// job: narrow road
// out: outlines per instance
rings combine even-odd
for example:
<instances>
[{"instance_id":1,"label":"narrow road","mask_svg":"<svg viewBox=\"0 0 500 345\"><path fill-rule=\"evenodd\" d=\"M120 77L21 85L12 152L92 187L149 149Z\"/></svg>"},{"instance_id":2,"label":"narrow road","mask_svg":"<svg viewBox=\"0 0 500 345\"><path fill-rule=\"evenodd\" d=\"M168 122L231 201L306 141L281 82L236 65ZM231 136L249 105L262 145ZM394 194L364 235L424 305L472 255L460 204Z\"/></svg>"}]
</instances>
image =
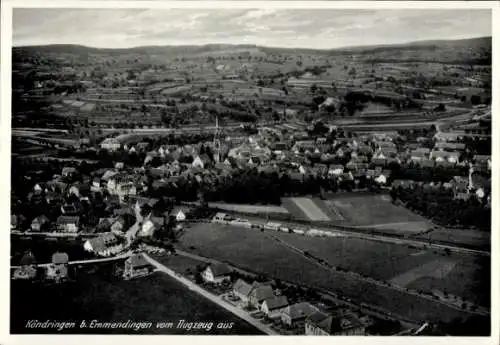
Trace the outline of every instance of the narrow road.
<instances>
[{"instance_id":1,"label":"narrow road","mask_svg":"<svg viewBox=\"0 0 500 345\"><path fill-rule=\"evenodd\" d=\"M119 260L128 258L132 254L129 252L120 255L111 257L96 259L83 260L73 261L68 262L68 265L75 265L90 264L107 262ZM51 263L46 263L42 264L38 264L35 266L42 267L47 267L53 264ZM21 266L11 266L11 268L18 268Z\"/></svg>"},{"instance_id":2,"label":"narrow road","mask_svg":"<svg viewBox=\"0 0 500 345\"><path fill-rule=\"evenodd\" d=\"M257 320L253 318L244 311L225 302L219 297L207 291L200 287L196 284L189 280L177 274L172 270L155 260L148 255L144 254L145 259L151 264L159 271L168 275L181 283L186 286L191 290L199 294L215 303L242 319L246 321L258 329L265 333L269 335L279 335L279 334L266 325L262 324Z\"/></svg>"}]
</instances>

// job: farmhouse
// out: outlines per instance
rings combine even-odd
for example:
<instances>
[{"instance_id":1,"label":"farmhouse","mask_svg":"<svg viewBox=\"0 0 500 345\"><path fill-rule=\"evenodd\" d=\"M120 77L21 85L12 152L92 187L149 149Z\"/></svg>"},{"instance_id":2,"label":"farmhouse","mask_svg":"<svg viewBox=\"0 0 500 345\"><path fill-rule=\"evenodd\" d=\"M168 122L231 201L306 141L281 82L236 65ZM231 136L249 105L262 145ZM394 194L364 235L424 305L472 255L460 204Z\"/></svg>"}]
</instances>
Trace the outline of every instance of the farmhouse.
<instances>
[{"instance_id":1,"label":"farmhouse","mask_svg":"<svg viewBox=\"0 0 500 345\"><path fill-rule=\"evenodd\" d=\"M217 214L213 217L212 222L217 223L225 223L231 220L231 218L225 213L218 212L220 213L215 213Z\"/></svg>"},{"instance_id":2,"label":"farmhouse","mask_svg":"<svg viewBox=\"0 0 500 345\"><path fill-rule=\"evenodd\" d=\"M230 281L230 277L231 269L227 265L223 264L209 264L201 273L202 280L210 283L221 284L226 281Z\"/></svg>"},{"instance_id":3,"label":"farmhouse","mask_svg":"<svg viewBox=\"0 0 500 345\"><path fill-rule=\"evenodd\" d=\"M137 195L137 189L134 183L132 182L119 182L115 184L110 180L108 183L108 192L112 195L117 195L120 201L120 204L124 202L126 197L130 196L134 196Z\"/></svg>"},{"instance_id":4,"label":"farmhouse","mask_svg":"<svg viewBox=\"0 0 500 345\"><path fill-rule=\"evenodd\" d=\"M273 290L271 286L267 284L260 284L256 283L255 282L254 287L249 296L249 304L253 306L255 308L259 308L263 302L267 299L270 299L275 297Z\"/></svg>"},{"instance_id":5,"label":"farmhouse","mask_svg":"<svg viewBox=\"0 0 500 345\"><path fill-rule=\"evenodd\" d=\"M192 167L197 168L203 169L209 165L210 164L210 160L208 156L205 154L201 154L203 155L198 155L194 158L192 163Z\"/></svg>"},{"instance_id":6,"label":"farmhouse","mask_svg":"<svg viewBox=\"0 0 500 345\"><path fill-rule=\"evenodd\" d=\"M441 151L432 151L430 155L430 158L435 160L437 162L447 161L451 163L457 163L459 159L460 153L455 151L451 152Z\"/></svg>"},{"instance_id":7,"label":"farmhouse","mask_svg":"<svg viewBox=\"0 0 500 345\"><path fill-rule=\"evenodd\" d=\"M158 204L159 200L157 199L153 199L152 199L133 195L129 196L129 201L131 201L135 200L134 210L135 216L138 220L142 220L143 219L143 215L146 215L151 212L156 205Z\"/></svg>"},{"instance_id":8,"label":"farmhouse","mask_svg":"<svg viewBox=\"0 0 500 345\"><path fill-rule=\"evenodd\" d=\"M80 218L79 216L60 216L57 220L56 225L57 223L57 231L64 232L69 232L74 233L78 232L79 228Z\"/></svg>"},{"instance_id":9,"label":"farmhouse","mask_svg":"<svg viewBox=\"0 0 500 345\"><path fill-rule=\"evenodd\" d=\"M127 223L124 216L119 216L118 218L114 220L110 226L111 233L112 232L118 234L124 233L123 232L124 228L126 227L126 223Z\"/></svg>"},{"instance_id":10,"label":"farmhouse","mask_svg":"<svg viewBox=\"0 0 500 345\"><path fill-rule=\"evenodd\" d=\"M441 142L436 142L434 148L440 150L464 150L465 148L465 144L461 143L457 143Z\"/></svg>"},{"instance_id":11,"label":"farmhouse","mask_svg":"<svg viewBox=\"0 0 500 345\"><path fill-rule=\"evenodd\" d=\"M101 144L101 149L110 151L114 151L118 150L121 146L120 142L117 139L113 138L106 138Z\"/></svg>"},{"instance_id":12,"label":"farmhouse","mask_svg":"<svg viewBox=\"0 0 500 345\"><path fill-rule=\"evenodd\" d=\"M95 253L97 255L106 257L114 255L122 251L124 247L122 242L115 234L111 233L107 233L98 237L87 240L84 244L84 250Z\"/></svg>"},{"instance_id":13,"label":"farmhouse","mask_svg":"<svg viewBox=\"0 0 500 345\"><path fill-rule=\"evenodd\" d=\"M434 135L434 139L439 142L457 142L457 141L462 139L463 137L463 135L459 133L454 133L450 132L444 133L446 132L439 132Z\"/></svg>"},{"instance_id":14,"label":"farmhouse","mask_svg":"<svg viewBox=\"0 0 500 345\"><path fill-rule=\"evenodd\" d=\"M250 294L253 288L254 287L241 279L239 279L234 283L232 291L234 296L238 297L242 302L246 304L249 302Z\"/></svg>"},{"instance_id":15,"label":"farmhouse","mask_svg":"<svg viewBox=\"0 0 500 345\"><path fill-rule=\"evenodd\" d=\"M307 317L319 311L316 307L307 302L300 302L302 303L297 303L289 306L284 309L281 314L281 320L283 324L290 326L294 326L299 325L304 323Z\"/></svg>"},{"instance_id":16,"label":"farmhouse","mask_svg":"<svg viewBox=\"0 0 500 345\"><path fill-rule=\"evenodd\" d=\"M189 209L185 207L177 207L172 210L171 215L175 218L177 222L181 222L186 220L189 214Z\"/></svg>"},{"instance_id":17,"label":"farmhouse","mask_svg":"<svg viewBox=\"0 0 500 345\"><path fill-rule=\"evenodd\" d=\"M34 231L40 231L45 230L48 226L50 221L49 220L45 215L41 215L41 216L34 218L31 224L31 230Z\"/></svg>"},{"instance_id":18,"label":"farmhouse","mask_svg":"<svg viewBox=\"0 0 500 345\"><path fill-rule=\"evenodd\" d=\"M33 189L33 191L36 193L40 193L44 190L43 189L40 185L41 184L36 183Z\"/></svg>"},{"instance_id":19,"label":"farmhouse","mask_svg":"<svg viewBox=\"0 0 500 345\"><path fill-rule=\"evenodd\" d=\"M123 274L124 279L132 279L149 275L152 271L153 268L150 263L146 260L142 254L138 254L128 258L125 262L125 266Z\"/></svg>"},{"instance_id":20,"label":"farmhouse","mask_svg":"<svg viewBox=\"0 0 500 345\"><path fill-rule=\"evenodd\" d=\"M31 252L27 252L21 259L20 263L20 267L16 268L13 274L13 279L26 280L30 280L35 279L37 275L36 262L35 258Z\"/></svg>"},{"instance_id":21,"label":"farmhouse","mask_svg":"<svg viewBox=\"0 0 500 345\"><path fill-rule=\"evenodd\" d=\"M68 266L69 258L67 253L56 252L52 256L52 260L51 264L47 268L47 278L52 279L58 282L63 280L68 277Z\"/></svg>"},{"instance_id":22,"label":"farmhouse","mask_svg":"<svg viewBox=\"0 0 500 345\"><path fill-rule=\"evenodd\" d=\"M145 220L141 227L139 232L138 235L144 237L151 237L154 233L155 232L160 229L165 225L165 219L162 217L150 217L146 220Z\"/></svg>"},{"instance_id":23,"label":"farmhouse","mask_svg":"<svg viewBox=\"0 0 500 345\"><path fill-rule=\"evenodd\" d=\"M288 306L288 301L286 297L284 296L276 296L267 299L263 301L261 305L260 310L265 313L267 317L272 318L278 318L281 316L281 312Z\"/></svg>"},{"instance_id":24,"label":"farmhouse","mask_svg":"<svg viewBox=\"0 0 500 345\"><path fill-rule=\"evenodd\" d=\"M72 167L63 167L61 175L64 177L71 177L77 174L77 172L76 168Z\"/></svg>"},{"instance_id":25,"label":"farmhouse","mask_svg":"<svg viewBox=\"0 0 500 345\"><path fill-rule=\"evenodd\" d=\"M97 225L95 232L103 233L104 232L110 232L111 229L111 225L115 222L115 218L107 217L109 218L100 218Z\"/></svg>"},{"instance_id":26,"label":"farmhouse","mask_svg":"<svg viewBox=\"0 0 500 345\"><path fill-rule=\"evenodd\" d=\"M336 335L343 336L354 335L358 336L365 335L365 325L357 318L352 315L328 315L319 311L318 311L308 316L305 322L305 335Z\"/></svg>"},{"instance_id":27,"label":"farmhouse","mask_svg":"<svg viewBox=\"0 0 500 345\"><path fill-rule=\"evenodd\" d=\"M61 206L61 213L64 215L70 216L74 216L78 214L78 210L74 204L66 204Z\"/></svg>"}]
</instances>

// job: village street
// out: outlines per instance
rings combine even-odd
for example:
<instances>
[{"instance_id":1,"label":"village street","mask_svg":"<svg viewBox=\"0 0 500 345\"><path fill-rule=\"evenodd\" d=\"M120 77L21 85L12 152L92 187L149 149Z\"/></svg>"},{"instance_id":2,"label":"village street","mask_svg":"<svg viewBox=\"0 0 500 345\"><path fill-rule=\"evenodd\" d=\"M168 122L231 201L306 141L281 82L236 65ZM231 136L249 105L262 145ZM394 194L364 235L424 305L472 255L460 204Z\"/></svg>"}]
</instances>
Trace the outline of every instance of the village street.
<instances>
[{"instance_id":1,"label":"village street","mask_svg":"<svg viewBox=\"0 0 500 345\"><path fill-rule=\"evenodd\" d=\"M148 262L154 266L157 270L163 273L167 274L181 283L185 285L191 290L199 294L217 304L232 313L251 324L258 329L265 333L269 335L277 335L279 334L266 325L262 324L257 320L253 318L247 313L243 310L233 306L223 301L220 297L213 294L203 289L193 282L181 276L152 258L148 255L144 253L144 256Z\"/></svg>"}]
</instances>

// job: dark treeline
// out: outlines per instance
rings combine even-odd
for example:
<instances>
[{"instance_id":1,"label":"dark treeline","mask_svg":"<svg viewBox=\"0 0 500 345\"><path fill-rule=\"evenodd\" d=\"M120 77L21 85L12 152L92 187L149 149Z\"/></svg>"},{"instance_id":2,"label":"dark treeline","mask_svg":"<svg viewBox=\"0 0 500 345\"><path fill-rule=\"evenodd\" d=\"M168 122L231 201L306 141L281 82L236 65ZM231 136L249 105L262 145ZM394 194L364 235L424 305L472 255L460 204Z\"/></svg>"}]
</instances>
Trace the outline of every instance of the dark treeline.
<instances>
[{"instance_id":1,"label":"dark treeline","mask_svg":"<svg viewBox=\"0 0 500 345\"><path fill-rule=\"evenodd\" d=\"M479 201L473 194L468 200L455 199L453 191L445 188L428 188L416 185L408 188L404 188L400 186L391 190L391 196L394 201L400 200L410 209L423 213L426 217L446 226L462 226L469 227L473 226L482 229L491 229L491 209L486 206L486 197Z\"/></svg>"}]
</instances>

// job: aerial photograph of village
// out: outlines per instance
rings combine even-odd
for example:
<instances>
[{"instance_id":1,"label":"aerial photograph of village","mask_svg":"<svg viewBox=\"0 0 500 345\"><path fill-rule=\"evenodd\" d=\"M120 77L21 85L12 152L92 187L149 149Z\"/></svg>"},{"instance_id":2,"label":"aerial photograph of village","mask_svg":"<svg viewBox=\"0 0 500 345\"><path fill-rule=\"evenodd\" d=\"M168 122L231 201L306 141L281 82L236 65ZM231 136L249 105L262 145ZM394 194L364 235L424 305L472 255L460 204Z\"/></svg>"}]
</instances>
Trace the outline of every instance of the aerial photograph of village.
<instances>
[{"instance_id":1,"label":"aerial photograph of village","mask_svg":"<svg viewBox=\"0 0 500 345\"><path fill-rule=\"evenodd\" d=\"M10 225L10 334L307 335L342 336L490 336L491 269L492 15L488 9L216 9L149 9L13 8Z\"/></svg>"}]
</instances>

